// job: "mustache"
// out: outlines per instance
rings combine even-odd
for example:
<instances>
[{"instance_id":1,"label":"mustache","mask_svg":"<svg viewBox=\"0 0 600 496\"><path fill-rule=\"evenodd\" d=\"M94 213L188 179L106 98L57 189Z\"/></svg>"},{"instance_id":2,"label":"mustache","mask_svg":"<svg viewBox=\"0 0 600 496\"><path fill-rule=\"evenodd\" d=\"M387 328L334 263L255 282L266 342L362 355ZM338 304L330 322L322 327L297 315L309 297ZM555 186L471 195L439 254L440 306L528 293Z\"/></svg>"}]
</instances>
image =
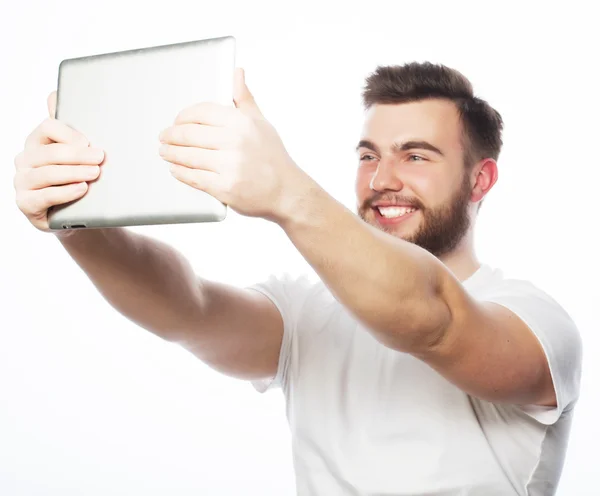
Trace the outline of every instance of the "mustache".
<instances>
[{"instance_id":1,"label":"mustache","mask_svg":"<svg viewBox=\"0 0 600 496\"><path fill-rule=\"evenodd\" d=\"M423 210L425 207L421 201L416 198L399 195L395 195L387 193L377 193L363 202L362 209L373 208L374 203L379 202L386 202L393 203L411 205L409 206Z\"/></svg>"}]
</instances>

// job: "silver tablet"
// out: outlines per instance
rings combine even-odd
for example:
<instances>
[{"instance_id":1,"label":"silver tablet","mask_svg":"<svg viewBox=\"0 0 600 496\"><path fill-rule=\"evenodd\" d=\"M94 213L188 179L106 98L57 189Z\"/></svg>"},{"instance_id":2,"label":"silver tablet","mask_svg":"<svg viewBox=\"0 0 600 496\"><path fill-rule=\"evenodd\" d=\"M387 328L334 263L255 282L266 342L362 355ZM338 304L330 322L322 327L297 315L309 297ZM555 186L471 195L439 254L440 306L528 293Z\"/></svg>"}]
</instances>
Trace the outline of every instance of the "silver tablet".
<instances>
[{"instance_id":1,"label":"silver tablet","mask_svg":"<svg viewBox=\"0 0 600 496\"><path fill-rule=\"evenodd\" d=\"M227 206L209 195L180 182L171 175L168 164L158 153L160 131L172 125L180 110L196 103L207 101L233 106L233 83L235 64L235 37L218 38L63 60L59 68L56 118L82 133L90 140L91 146L102 148L106 154L99 178L91 183L87 192L81 199L52 208L49 214L49 225L52 230L222 221L226 216Z\"/></svg>"}]
</instances>

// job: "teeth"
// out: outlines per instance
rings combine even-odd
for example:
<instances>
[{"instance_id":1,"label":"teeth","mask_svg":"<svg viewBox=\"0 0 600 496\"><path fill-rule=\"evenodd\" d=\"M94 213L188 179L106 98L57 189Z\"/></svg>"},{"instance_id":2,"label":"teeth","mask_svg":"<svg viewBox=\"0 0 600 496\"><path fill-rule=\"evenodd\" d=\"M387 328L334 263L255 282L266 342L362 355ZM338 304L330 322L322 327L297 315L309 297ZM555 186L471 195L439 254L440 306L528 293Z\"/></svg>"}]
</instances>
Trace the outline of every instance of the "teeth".
<instances>
[{"instance_id":1,"label":"teeth","mask_svg":"<svg viewBox=\"0 0 600 496\"><path fill-rule=\"evenodd\" d=\"M393 218L403 216L416 210L415 208L407 207L381 207L381 206L377 208L383 217L389 218Z\"/></svg>"}]
</instances>

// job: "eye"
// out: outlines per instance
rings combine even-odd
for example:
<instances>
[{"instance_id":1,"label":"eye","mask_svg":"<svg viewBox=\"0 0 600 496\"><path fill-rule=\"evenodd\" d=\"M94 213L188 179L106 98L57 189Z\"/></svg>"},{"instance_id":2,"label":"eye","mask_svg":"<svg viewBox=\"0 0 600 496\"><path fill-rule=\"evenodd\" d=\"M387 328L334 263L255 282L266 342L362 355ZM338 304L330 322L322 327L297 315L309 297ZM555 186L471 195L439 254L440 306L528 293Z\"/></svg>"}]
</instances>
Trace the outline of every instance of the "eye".
<instances>
[{"instance_id":1,"label":"eye","mask_svg":"<svg viewBox=\"0 0 600 496\"><path fill-rule=\"evenodd\" d=\"M376 160L376 157L370 154L365 154L360 157L360 161L369 161Z\"/></svg>"},{"instance_id":2,"label":"eye","mask_svg":"<svg viewBox=\"0 0 600 496\"><path fill-rule=\"evenodd\" d=\"M425 158L418 155L411 154L410 156L409 154L409 160L412 161L423 161L427 160Z\"/></svg>"}]
</instances>

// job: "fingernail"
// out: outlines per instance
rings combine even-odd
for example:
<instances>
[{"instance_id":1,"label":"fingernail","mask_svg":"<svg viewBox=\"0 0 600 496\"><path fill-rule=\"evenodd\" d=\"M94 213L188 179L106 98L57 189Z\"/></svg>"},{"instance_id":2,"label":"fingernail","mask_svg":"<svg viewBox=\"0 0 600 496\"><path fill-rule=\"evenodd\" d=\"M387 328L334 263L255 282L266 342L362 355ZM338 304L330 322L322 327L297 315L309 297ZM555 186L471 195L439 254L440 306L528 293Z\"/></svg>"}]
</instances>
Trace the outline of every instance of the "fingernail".
<instances>
[{"instance_id":1,"label":"fingernail","mask_svg":"<svg viewBox=\"0 0 600 496\"><path fill-rule=\"evenodd\" d=\"M104 158L104 151L101 149L92 149L91 153L94 160L102 161Z\"/></svg>"}]
</instances>

